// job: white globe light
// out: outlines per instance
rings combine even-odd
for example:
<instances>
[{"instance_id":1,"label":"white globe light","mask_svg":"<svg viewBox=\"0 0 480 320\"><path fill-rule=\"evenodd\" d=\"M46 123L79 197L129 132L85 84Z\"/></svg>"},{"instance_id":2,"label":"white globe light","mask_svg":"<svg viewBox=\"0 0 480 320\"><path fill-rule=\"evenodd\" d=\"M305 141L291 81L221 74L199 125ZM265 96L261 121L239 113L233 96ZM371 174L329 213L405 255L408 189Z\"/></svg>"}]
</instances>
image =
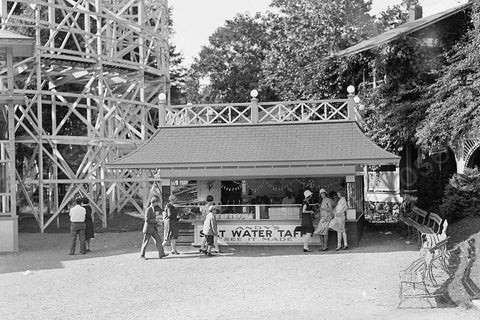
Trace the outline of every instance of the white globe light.
<instances>
[{"instance_id":1,"label":"white globe light","mask_svg":"<svg viewBox=\"0 0 480 320\"><path fill-rule=\"evenodd\" d=\"M347 92L350 94L354 94L355 92L355 87L353 85L349 85L347 88Z\"/></svg>"},{"instance_id":2,"label":"white globe light","mask_svg":"<svg viewBox=\"0 0 480 320\"><path fill-rule=\"evenodd\" d=\"M258 91L254 89L252 90L251 90L250 94L252 98L256 98L258 95Z\"/></svg>"},{"instance_id":3,"label":"white globe light","mask_svg":"<svg viewBox=\"0 0 480 320\"><path fill-rule=\"evenodd\" d=\"M358 108L360 111L364 111L365 109L365 105L361 104L360 104Z\"/></svg>"},{"instance_id":4,"label":"white globe light","mask_svg":"<svg viewBox=\"0 0 480 320\"><path fill-rule=\"evenodd\" d=\"M162 92L158 95L158 97L159 101L164 102L166 99L166 94Z\"/></svg>"},{"instance_id":5,"label":"white globe light","mask_svg":"<svg viewBox=\"0 0 480 320\"><path fill-rule=\"evenodd\" d=\"M362 100L357 96L356 96L353 98L355 103L357 104Z\"/></svg>"}]
</instances>

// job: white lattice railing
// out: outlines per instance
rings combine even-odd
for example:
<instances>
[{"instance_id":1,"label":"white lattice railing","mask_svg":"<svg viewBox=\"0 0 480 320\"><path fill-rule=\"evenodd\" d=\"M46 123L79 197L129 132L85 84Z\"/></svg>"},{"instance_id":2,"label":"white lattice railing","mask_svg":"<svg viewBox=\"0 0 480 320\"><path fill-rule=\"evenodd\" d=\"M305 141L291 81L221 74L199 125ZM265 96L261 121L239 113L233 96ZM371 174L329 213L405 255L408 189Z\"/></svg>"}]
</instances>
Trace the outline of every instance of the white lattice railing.
<instances>
[{"instance_id":1,"label":"white lattice railing","mask_svg":"<svg viewBox=\"0 0 480 320\"><path fill-rule=\"evenodd\" d=\"M330 100L308 101L293 101L285 102L263 103L259 106L259 122L275 122L298 121L323 121L348 120L348 100L344 99L342 100Z\"/></svg>"},{"instance_id":2,"label":"white lattice railing","mask_svg":"<svg viewBox=\"0 0 480 320\"><path fill-rule=\"evenodd\" d=\"M252 123L250 115L251 115L251 106L248 102L243 104L224 104L202 105L171 106L170 108L166 108L166 125L198 125L219 124Z\"/></svg>"},{"instance_id":3,"label":"white lattice railing","mask_svg":"<svg viewBox=\"0 0 480 320\"><path fill-rule=\"evenodd\" d=\"M269 102L259 103L253 99L251 103L222 104L200 105L182 105L165 107L165 125L169 126L178 125L186 125L235 124L260 123L289 122L325 122L336 121L355 120L356 118L352 102L348 99L315 100L303 101Z\"/></svg>"}]
</instances>

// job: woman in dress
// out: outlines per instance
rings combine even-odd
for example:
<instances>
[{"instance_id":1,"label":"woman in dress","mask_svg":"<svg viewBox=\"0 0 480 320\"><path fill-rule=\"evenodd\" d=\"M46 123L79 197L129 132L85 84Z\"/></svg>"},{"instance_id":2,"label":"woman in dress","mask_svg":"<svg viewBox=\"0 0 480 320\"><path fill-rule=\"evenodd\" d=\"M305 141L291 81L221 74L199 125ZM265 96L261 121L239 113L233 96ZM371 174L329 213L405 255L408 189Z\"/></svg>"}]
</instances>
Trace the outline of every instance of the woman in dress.
<instances>
[{"instance_id":1,"label":"woman in dress","mask_svg":"<svg viewBox=\"0 0 480 320\"><path fill-rule=\"evenodd\" d=\"M86 252L90 252L90 239L94 238L94 227L92 215L92 209L90 205L89 204L89 199L85 197L82 200L82 207L86 210L85 221L86 228L85 229L85 240Z\"/></svg>"},{"instance_id":2,"label":"woman in dress","mask_svg":"<svg viewBox=\"0 0 480 320\"><path fill-rule=\"evenodd\" d=\"M338 198L338 202L334 208L334 218L330 222L329 227L337 232L337 246L336 251L343 249L345 251L348 247L347 238L345 226L346 213L347 209L347 203L345 198L339 190L337 193ZM344 244L342 248L342 237Z\"/></svg>"},{"instance_id":3,"label":"woman in dress","mask_svg":"<svg viewBox=\"0 0 480 320\"><path fill-rule=\"evenodd\" d=\"M179 254L176 248L176 243L178 239L178 223L179 218L177 214L177 209L175 205L177 199L174 195L170 195L169 200L165 208L164 225L164 239L163 244L164 248L169 240L171 244L171 254Z\"/></svg>"},{"instance_id":4,"label":"woman in dress","mask_svg":"<svg viewBox=\"0 0 480 320\"><path fill-rule=\"evenodd\" d=\"M329 224L333 217L333 201L328 197L325 189L320 189L319 193L321 197L320 214L320 220L314 234L318 234L320 237L320 251L328 251L328 236Z\"/></svg>"},{"instance_id":5,"label":"woman in dress","mask_svg":"<svg viewBox=\"0 0 480 320\"><path fill-rule=\"evenodd\" d=\"M301 211L301 218L302 216L301 225L301 231L304 238L303 252L312 252L309 248L309 242L311 237L314 230L312 217L314 213L311 207L310 202L313 193L309 190L304 191L305 198L302 204Z\"/></svg>"}]
</instances>

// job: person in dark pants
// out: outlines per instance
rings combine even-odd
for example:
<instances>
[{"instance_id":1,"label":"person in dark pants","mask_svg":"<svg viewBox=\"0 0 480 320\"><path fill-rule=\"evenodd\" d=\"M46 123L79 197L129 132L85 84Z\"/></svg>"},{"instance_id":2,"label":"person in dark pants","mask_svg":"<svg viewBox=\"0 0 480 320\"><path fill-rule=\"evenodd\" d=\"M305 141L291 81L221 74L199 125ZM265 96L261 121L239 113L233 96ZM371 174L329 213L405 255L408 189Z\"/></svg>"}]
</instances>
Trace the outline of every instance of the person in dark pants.
<instances>
[{"instance_id":1,"label":"person in dark pants","mask_svg":"<svg viewBox=\"0 0 480 320\"><path fill-rule=\"evenodd\" d=\"M162 245L162 241L158 232L156 216L160 214L159 198L153 197L150 202L150 206L147 208L144 219L143 233L143 237L141 249L140 254L140 258L145 259L145 251L150 239L153 238L155 244L158 250L159 257L160 259L169 255L165 253Z\"/></svg>"},{"instance_id":2,"label":"person in dark pants","mask_svg":"<svg viewBox=\"0 0 480 320\"><path fill-rule=\"evenodd\" d=\"M70 255L74 255L76 246L77 237L79 238L80 246L80 253L84 255L86 251L85 246L85 222L86 210L81 206L82 202L82 198L76 198L75 201L76 205L70 209L69 213L71 224L70 230L71 234L71 242Z\"/></svg>"},{"instance_id":3,"label":"person in dark pants","mask_svg":"<svg viewBox=\"0 0 480 320\"><path fill-rule=\"evenodd\" d=\"M90 205L89 204L89 199L85 197L82 200L82 205L85 209L86 210L85 223L86 228L85 229L85 238L86 252L90 252L90 239L94 238L94 226L92 216L92 209Z\"/></svg>"}]
</instances>

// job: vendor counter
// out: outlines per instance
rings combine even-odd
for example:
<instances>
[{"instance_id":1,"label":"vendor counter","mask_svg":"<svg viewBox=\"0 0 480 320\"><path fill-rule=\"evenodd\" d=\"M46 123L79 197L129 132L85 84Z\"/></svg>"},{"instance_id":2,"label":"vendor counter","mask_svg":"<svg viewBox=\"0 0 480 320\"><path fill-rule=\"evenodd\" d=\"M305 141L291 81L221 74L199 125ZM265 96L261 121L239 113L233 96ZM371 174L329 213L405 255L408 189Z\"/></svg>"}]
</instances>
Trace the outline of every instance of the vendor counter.
<instances>
[{"instance_id":1,"label":"vendor counter","mask_svg":"<svg viewBox=\"0 0 480 320\"><path fill-rule=\"evenodd\" d=\"M301 221L299 211L300 205L284 206L264 206L258 205L254 206L253 212L246 206L239 205L236 213L227 213L232 210L232 206L227 210L220 210L224 213L217 214L217 222L219 237L219 244L236 245L301 245L304 239L299 231L295 231L295 228L300 225ZM346 220L347 235L349 245L354 246L358 245L363 231L364 222L363 215L358 219L350 219ZM194 239L193 246L199 246L203 240L203 220L201 216L192 221L194 232ZM330 248L336 246L336 233L331 230L329 240ZM314 245L319 242L319 236L313 236L310 243Z\"/></svg>"}]
</instances>

